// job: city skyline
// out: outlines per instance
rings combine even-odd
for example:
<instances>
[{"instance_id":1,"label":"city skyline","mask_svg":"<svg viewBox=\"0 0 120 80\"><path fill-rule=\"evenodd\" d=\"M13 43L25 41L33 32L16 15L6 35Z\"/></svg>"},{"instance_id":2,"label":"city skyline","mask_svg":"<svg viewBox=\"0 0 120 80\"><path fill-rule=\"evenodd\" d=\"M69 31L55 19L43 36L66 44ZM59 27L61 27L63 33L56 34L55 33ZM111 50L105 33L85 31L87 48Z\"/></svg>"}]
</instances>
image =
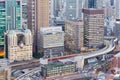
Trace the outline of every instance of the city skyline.
<instances>
[{"instance_id":1,"label":"city skyline","mask_svg":"<svg viewBox=\"0 0 120 80\"><path fill-rule=\"evenodd\" d=\"M113 80L117 78L120 79L120 78L115 75L120 75L119 71L120 65L120 30L119 32L120 26L120 0L0 0L0 80L74 80L78 79L79 80L100 80L98 79L107 80Z\"/></svg>"}]
</instances>

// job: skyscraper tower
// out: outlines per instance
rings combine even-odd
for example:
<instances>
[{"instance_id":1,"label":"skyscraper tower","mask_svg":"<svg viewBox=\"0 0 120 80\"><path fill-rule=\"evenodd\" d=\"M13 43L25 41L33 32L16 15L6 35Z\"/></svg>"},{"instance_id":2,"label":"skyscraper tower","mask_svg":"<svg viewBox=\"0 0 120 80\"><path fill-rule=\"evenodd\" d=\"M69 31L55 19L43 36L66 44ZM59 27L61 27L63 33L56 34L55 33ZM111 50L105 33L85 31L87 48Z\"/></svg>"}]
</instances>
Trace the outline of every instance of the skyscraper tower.
<instances>
[{"instance_id":1,"label":"skyscraper tower","mask_svg":"<svg viewBox=\"0 0 120 80\"><path fill-rule=\"evenodd\" d=\"M115 6L116 18L119 19L120 19L120 0L115 0Z\"/></svg>"},{"instance_id":2,"label":"skyscraper tower","mask_svg":"<svg viewBox=\"0 0 120 80\"><path fill-rule=\"evenodd\" d=\"M38 41L38 35L39 37L38 33L41 27L49 26L49 13L50 13L49 9L50 5L50 1L48 0L29 0L28 3L28 28L31 30L34 37L34 51L37 52L37 47L38 49L37 45Z\"/></svg>"},{"instance_id":3,"label":"skyscraper tower","mask_svg":"<svg viewBox=\"0 0 120 80\"><path fill-rule=\"evenodd\" d=\"M65 19L72 20L77 19L82 17L82 0L66 0L65 3Z\"/></svg>"},{"instance_id":4,"label":"skyscraper tower","mask_svg":"<svg viewBox=\"0 0 120 80\"><path fill-rule=\"evenodd\" d=\"M103 44L104 38L104 10L96 9L83 9L84 24L84 45L91 48L91 47L95 47L100 46Z\"/></svg>"},{"instance_id":5,"label":"skyscraper tower","mask_svg":"<svg viewBox=\"0 0 120 80\"><path fill-rule=\"evenodd\" d=\"M103 6L103 0L85 0L85 1L84 5L85 3L84 8L102 8Z\"/></svg>"},{"instance_id":6,"label":"skyscraper tower","mask_svg":"<svg viewBox=\"0 0 120 80\"><path fill-rule=\"evenodd\" d=\"M21 0L0 0L0 46L3 46L4 44L4 33L6 30L15 29L21 29L21 14L22 16L21 11Z\"/></svg>"},{"instance_id":7,"label":"skyscraper tower","mask_svg":"<svg viewBox=\"0 0 120 80\"><path fill-rule=\"evenodd\" d=\"M98 0L88 0L88 8L96 8L96 3L97 5L96 1Z\"/></svg>"}]
</instances>

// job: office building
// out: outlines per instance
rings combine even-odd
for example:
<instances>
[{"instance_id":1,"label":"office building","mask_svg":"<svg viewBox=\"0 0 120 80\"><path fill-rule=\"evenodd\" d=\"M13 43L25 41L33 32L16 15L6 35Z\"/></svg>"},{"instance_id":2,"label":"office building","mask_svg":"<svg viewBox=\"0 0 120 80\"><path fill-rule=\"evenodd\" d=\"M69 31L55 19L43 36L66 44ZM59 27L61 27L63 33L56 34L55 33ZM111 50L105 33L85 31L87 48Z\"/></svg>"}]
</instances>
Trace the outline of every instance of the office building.
<instances>
[{"instance_id":1,"label":"office building","mask_svg":"<svg viewBox=\"0 0 120 80\"><path fill-rule=\"evenodd\" d=\"M104 0L104 5L103 9L104 7L105 18L109 19L110 18L116 18L116 8L114 0L107 0L105 2Z\"/></svg>"},{"instance_id":2,"label":"office building","mask_svg":"<svg viewBox=\"0 0 120 80\"><path fill-rule=\"evenodd\" d=\"M11 80L11 69L8 64L9 64L9 61L6 59L0 59L0 80Z\"/></svg>"},{"instance_id":3,"label":"office building","mask_svg":"<svg viewBox=\"0 0 120 80\"><path fill-rule=\"evenodd\" d=\"M30 30L26 29L27 30L10 30L6 31L5 36L5 57L9 59L11 62L16 61L28 60L32 59L32 35Z\"/></svg>"},{"instance_id":4,"label":"office building","mask_svg":"<svg viewBox=\"0 0 120 80\"><path fill-rule=\"evenodd\" d=\"M83 9L82 4L82 0L67 0L65 1L65 5L64 8L65 6L65 11L64 15L65 19L70 20L79 19L77 18L81 19L82 15L82 7Z\"/></svg>"},{"instance_id":5,"label":"office building","mask_svg":"<svg viewBox=\"0 0 120 80\"><path fill-rule=\"evenodd\" d=\"M113 63L115 64L113 64L115 68L120 68L120 53L116 53L118 54L114 55Z\"/></svg>"},{"instance_id":6,"label":"office building","mask_svg":"<svg viewBox=\"0 0 120 80\"><path fill-rule=\"evenodd\" d=\"M85 0L84 7L85 8L98 8L96 9L101 8L103 7L103 0Z\"/></svg>"},{"instance_id":7,"label":"office building","mask_svg":"<svg viewBox=\"0 0 120 80\"><path fill-rule=\"evenodd\" d=\"M120 28L120 20L117 20L115 23L115 27L114 25L113 30L114 36L118 38L119 40L120 38L120 30L119 32Z\"/></svg>"},{"instance_id":8,"label":"office building","mask_svg":"<svg viewBox=\"0 0 120 80\"><path fill-rule=\"evenodd\" d=\"M120 19L120 0L115 0L114 4L115 2L115 9L116 15L116 19Z\"/></svg>"},{"instance_id":9,"label":"office building","mask_svg":"<svg viewBox=\"0 0 120 80\"><path fill-rule=\"evenodd\" d=\"M28 25L27 20L28 22L27 18L28 19L27 15L28 17L27 6L27 1L30 1L28 0L22 0L22 28L27 28Z\"/></svg>"},{"instance_id":10,"label":"office building","mask_svg":"<svg viewBox=\"0 0 120 80\"><path fill-rule=\"evenodd\" d=\"M51 3L51 10L53 17L60 17L61 13L60 15L62 9L63 3L62 5L62 0L52 0L50 1Z\"/></svg>"},{"instance_id":11,"label":"office building","mask_svg":"<svg viewBox=\"0 0 120 80\"><path fill-rule=\"evenodd\" d=\"M113 6L115 5L115 0L110 0L110 5Z\"/></svg>"},{"instance_id":12,"label":"office building","mask_svg":"<svg viewBox=\"0 0 120 80\"><path fill-rule=\"evenodd\" d=\"M11 75L9 67L8 69L0 69L0 80L11 80L10 73Z\"/></svg>"},{"instance_id":13,"label":"office building","mask_svg":"<svg viewBox=\"0 0 120 80\"><path fill-rule=\"evenodd\" d=\"M40 33L39 39L40 43L38 43L39 47L39 52L43 52L44 53L44 57L46 58L60 56L64 55L64 32L62 31L62 27L47 27L45 28L41 28L40 32L39 35Z\"/></svg>"},{"instance_id":14,"label":"office building","mask_svg":"<svg viewBox=\"0 0 120 80\"><path fill-rule=\"evenodd\" d=\"M83 32L84 34L83 29L84 31L83 26L83 21L75 20L71 21L69 20L65 20L65 47L70 49L74 52L81 49L83 46Z\"/></svg>"},{"instance_id":15,"label":"office building","mask_svg":"<svg viewBox=\"0 0 120 80\"><path fill-rule=\"evenodd\" d=\"M76 63L74 62L68 61L68 62L54 61L52 62L51 62L47 64L42 66L41 69L42 76L46 78L46 77L59 76L63 75L70 74L74 73L76 70Z\"/></svg>"},{"instance_id":16,"label":"office building","mask_svg":"<svg viewBox=\"0 0 120 80\"><path fill-rule=\"evenodd\" d=\"M88 47L96 47L102 45L104 40L104 10L94 9L83 9L84 24L84 45Z\"/></svg>"},{"instance_id":17,"label":"office building","mask_svg":"<svg viewBox=\"0 0 120 80\"><path fill-rule=\"evenodd\" d=\"M6 30L15 29L21 29L21 15L22 17L21 12L21 0L0 0L0 46L3 46L4 44L4 33Z\"/></svg>"},{"instance_id":18,"label":"office building","mask_svg":"<svg viewBox=\"0 0 120 80\"><path fill-rule=\"evenodd\" d=\"M63 18L57 17L56 17L53 22L53 24L55 27L59 26L63 26L62 27L63 32L65 29L65 22Z\"/></svg>"},{"instance_id":19,"label":"office building","mask_svg":"<svg viewBox=\"0 0 120 80\"><path fill-rule=\"evenodd\" d=\"M39 37L38 32L39 31L41 27L48 26L49 26L49 15L50 11L49 6L50 8L50 4L49 0L29 0L28 3L28 27L32 32L34 40L34 52L35 52L39 51L37 50L38 48L37 44L39 41L38 40L38 35Z\"/></svg>"},{"instance_id":20,"label":"office building","mask_svg":"<svg viewBox=\"0 0 120 80\"><path fill-rule=\"evenodd\" d=\"M96 1L98 0L88 0L88 8L96 8L97 2Z\"/></svg>"}]
</instances>

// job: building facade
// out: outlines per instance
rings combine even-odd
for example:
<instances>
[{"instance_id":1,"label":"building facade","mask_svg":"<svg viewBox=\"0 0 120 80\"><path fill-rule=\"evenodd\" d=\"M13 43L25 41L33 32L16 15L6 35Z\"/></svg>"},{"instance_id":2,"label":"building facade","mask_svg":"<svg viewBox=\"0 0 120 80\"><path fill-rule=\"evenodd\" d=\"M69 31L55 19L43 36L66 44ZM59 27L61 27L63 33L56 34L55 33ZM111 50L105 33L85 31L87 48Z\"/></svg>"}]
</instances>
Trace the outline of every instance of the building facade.
<instances>
[{"instance_id":1,"label":"building facade","mask_svg":"<svg viewBox=\"0 0 120 80\"><path fill-rule=\"evenodd\" d=\"M84 45L88 47L96 47L102 45L104 40L104 10L94 9L83 9L83 12L84 16L83 14L84 20Z\"/></svg>"},{"instance_id":2,"label":"building facade","mask_svg":"<svg viewBox=\"0 0 120 80\"><path fill-rule=\"evenodd\" d=\"M39 48L39 52L43 52L44 53L44 57L47 58L52 57L59 56L63 55L64 51L64 32L62 31L62 27L47 27L45 28L41 28L40 32L39 41L40 41Z\"/></svg>"},{"instance_id":3,"label":"building facade","mask_svg":"<svg viewBox=\"0 0 120 80\"><path fill-rule=\"evenodd\" d=\"M3 46L4 44L4 33L6 30L15 29L21 29L21 21L22 17L21 19L22 13L21 9L22 11L21 4L21 0L0 0L0 13L1 11L0 16L0 46Z\"/></svg>"},{"instance_id":4,"label":"building facade","mask_svg":"<svg viewBox=\"0 0 120 80\"><path fill-rule=\"evenodd\" d=\"M69 48L74 52L77 50L78 50L82 49L80 48L83 47L83 29L84 31L83 26L83 21L76 20L70 21L71 20L66 20L65 23L65 46Z\"/></svg>"},{"instance_id":5,"label":"building facade","mask_svg":"<svg viewBox=\"0 0 120 80\"><path fill-rule=\"evenodd\" d=\"M84 7L85 8L98 8L96 9L100 8L99 9L103 7L103 0L85 0Z\"/></svg>"},{"instance_id":6,"label":"building facade","mask_svg":"<svg viewBox=\"0 0 120 80\"><path fill-rule=\"evenodd\" d=\"M49 10L50 4L49 0L29 0L28 3L28 28L31 30L34 37L34 52L38 52L38 48L37 43L39 42L38 39L38 35L39 37L38 32L39 31L41 27L48 26L49 26L49 16L50 10L49 12L50 8Z\"/></svg>"},{"instance_id":7,"label":"building facade","mask_svg":"<svg viewBox=\"0 0 120 80\"><path fill-rule=\"evenodd\" d=\"M116 19L120 19L120 1L118 0L116 0L114 1L115 5L114 3L115 7L116 17Z\"/></svg>"},{"instance_id":8,"label":"building facade","mask_svg":"<svg viewBox=\"0 0 120 80\"><path fill-rule=\"evenodd\" d=\"M5 59L0 59L0 80L11 80L11 69L8 64L9 64L9 60Z\"/></svg>"},{"instance_id":9,"label":"building facade","mask_svg":"<svg viewBox=\"0 0 120 80\"><path fill-rule=\"evenodd\" d=\"M64 15L65 19L70 20L72 20L80 18L81 20L82 14L82 0L67 0L65 1L65 5L64 8L65 6L65 11Z\"/></svg>"},{"instance_id":10,"label":"building facade","mask_svg":"<svg viewBox=\"0 0 120 80\"><path fill-rule=\"evenodd\" d=\"M120 30L119 32L120 26L120 20L119 20L115 22L115 25L113 29L114 36L118 38L119 40L120 38Z\"/></svg>"},{"instance_id":11,"label":"building facade","mask_svg":"<svg viewBox=\"0 0 120 80\"><path fill-rule=\"evenodd\" d=\"M9 59L11 62L16 61L28 60L32 59L32 35L30 30L26 29L27 30L8 30L5 34L5 57Z\"/></svg>"},{"instance_id":12,"label":"building facade","mask_svg":"<svg viewBox=\"0 0 120 80\"><path fill-rule=\"evenodd\" d=\"M42 76L46 78L46 77L57 76L63 75L70 74L74 73L76 70L76 63L74 62L66 62L64 63L59 61L55 61L51 63L47 63L49 64L42 66L44 67L41 67Z\"/></svg>"},{"instance_id":13,"label":"building facade","mask_svg":"<svg viewBox=\"0 0 120 80\"><path fill-rule=\"evenodd\" d=\"M28 18L27 5L28 0L22 0L22 28L27 28L28 26Z\"/></svg>"},{"instance_id":14,"label":"building facade","mask_svg":"<svg viewBox=\"0 0 120 80\"><path fill-rule=\"evenodd\" d=\"M51 11L53 11L52 14L55 18L56 17L60 16L61 10L63 3L62 5L62 0L53 0L49 1L51 2Z\"/></svg>"}]
</instances>

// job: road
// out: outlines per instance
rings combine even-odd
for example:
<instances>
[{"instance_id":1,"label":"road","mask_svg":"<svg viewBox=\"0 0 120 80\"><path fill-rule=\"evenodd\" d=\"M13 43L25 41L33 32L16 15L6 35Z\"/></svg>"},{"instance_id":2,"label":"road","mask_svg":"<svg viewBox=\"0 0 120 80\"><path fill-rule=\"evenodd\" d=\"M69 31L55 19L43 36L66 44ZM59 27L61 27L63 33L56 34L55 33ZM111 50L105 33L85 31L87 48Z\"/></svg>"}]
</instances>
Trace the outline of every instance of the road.
<instances>
[{"instance_id":1,"label":"road","mask_svg":"<svg viewBox=\"0 0 120 80\"><path fill-rule=\"evenodd\" d=\"M106 47L101 50L90 53L88 54L81 55L83 57L83 59L90 58L90 57L95 57L95 56L103 55L103 54L106 54L109 53L111 51L114 50L115 46L114 42L110 41L109 43L106 44ZM62 80L72 80L72 79L76 79L76 78L83 78L83 77L95 77L96 75L91 72L88 72L88 73L81 73L81 74L76 73L71 75L68 75L68 76L63 76L61 75L61 76L57 77L57 79L56 80L61 80L62 77ZM40 70L38 69L37 68L27 73L27 74L25 74L17 78L16 80L21 80L27 76L35 74L37 70ZM49 79L49 78L45 80L52 80L52 78ZM30 64L29 62L27 64ZM36 61L37 62L37 61ZM24 63L23 63L24 64ZM31 63L32 64L32 63Z\"/></svg>"}]
</instances>

